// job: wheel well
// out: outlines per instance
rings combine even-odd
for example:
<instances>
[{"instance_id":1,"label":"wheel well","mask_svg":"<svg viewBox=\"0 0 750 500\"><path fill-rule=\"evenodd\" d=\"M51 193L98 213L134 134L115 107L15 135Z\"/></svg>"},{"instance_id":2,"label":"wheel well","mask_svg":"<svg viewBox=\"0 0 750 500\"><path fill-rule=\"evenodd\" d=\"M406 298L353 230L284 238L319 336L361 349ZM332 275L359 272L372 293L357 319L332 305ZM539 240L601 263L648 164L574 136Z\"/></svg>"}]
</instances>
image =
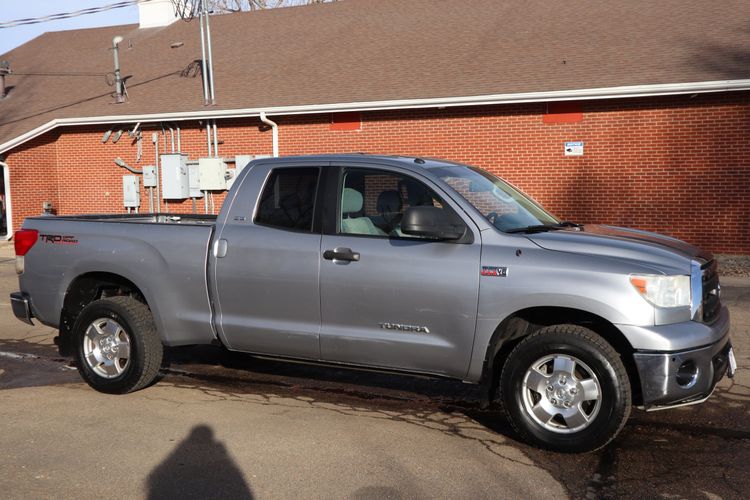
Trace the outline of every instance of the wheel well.
<instances>
[{"instance_id":1,"label":"wheel well","mask_svg":"<svg viewBox=\"0 0 750 500\"><path fill-rule=\"evenodd\" d=\"M79 276L70 284L66 292L61 313L59 330L60 338L58 343L61 355L68 356L72 354L71 332L79 314L89 303L102 298L114 296L130 296L143 303L148 305L141 290L131 281L117 274L100 272L94 272Z\"/></svg>"},{"instance_id":2,"label":"wheel well","mask_svg":"<svg viewBox=\"0 0 750 500\"><path fill-rule=\"evenodd\" d=\"M508 356L513 349L523 338L544 327L559 324L574 324L588 328L601 336L619 353L630 380L633 397L633 404L640 404L642 398L640 380L633 356L634 350L621 331L610 322L599 316L582 310L560 307L534 307L518 311L501 322L494 332L487 350L482 373L482 385L486 390L487 404L493 399L497 390L499 375Z\"/></svg>"}]
</instances>

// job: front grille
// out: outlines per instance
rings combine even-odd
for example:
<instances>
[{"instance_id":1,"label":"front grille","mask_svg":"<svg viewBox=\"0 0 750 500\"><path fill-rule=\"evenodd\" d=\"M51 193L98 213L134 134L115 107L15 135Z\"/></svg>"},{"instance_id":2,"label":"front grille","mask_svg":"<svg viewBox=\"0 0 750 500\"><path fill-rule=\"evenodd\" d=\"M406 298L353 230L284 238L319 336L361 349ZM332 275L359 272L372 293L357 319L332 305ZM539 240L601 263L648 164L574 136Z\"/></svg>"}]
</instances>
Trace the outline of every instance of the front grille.
<instances>
[{"instance_id":1,"label":"front grille","mask_svg":"<svg viewBox=\"0 0 750 500\"><path fill-rule=\"evenodd\" d=\"M720 296L720 291L719 278L717 270L717 262L712 260L701 266L702 276L702 321L708 323L716 319L721 309Z\"/></svg>"}]
</instances>

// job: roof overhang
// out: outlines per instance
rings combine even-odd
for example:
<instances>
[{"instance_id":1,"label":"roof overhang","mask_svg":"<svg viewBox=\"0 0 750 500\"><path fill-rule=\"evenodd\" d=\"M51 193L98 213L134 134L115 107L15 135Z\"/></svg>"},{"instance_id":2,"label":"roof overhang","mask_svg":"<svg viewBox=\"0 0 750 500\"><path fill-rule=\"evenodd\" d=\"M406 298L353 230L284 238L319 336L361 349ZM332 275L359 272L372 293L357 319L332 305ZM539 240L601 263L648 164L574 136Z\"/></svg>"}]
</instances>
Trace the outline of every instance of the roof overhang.
<instances>
[{"instance_id":1,"label":"roof overhang","mask_svg":"<svg viewBox=\"0 0 750 500\"><path fill-rule=\"evenodd\" d=\"M750 90L750 79L685 83L644 85L554 91L415 99L358 102L219 110L205 109L183 112L63 118L54 119L30 131L0 145L0 154L58 127L69 126L142 122L178 121L254 117L264 112L268 115L301 115L340 112L419 109L561 101L616 99Z\"/></svg>"}]
</instances>

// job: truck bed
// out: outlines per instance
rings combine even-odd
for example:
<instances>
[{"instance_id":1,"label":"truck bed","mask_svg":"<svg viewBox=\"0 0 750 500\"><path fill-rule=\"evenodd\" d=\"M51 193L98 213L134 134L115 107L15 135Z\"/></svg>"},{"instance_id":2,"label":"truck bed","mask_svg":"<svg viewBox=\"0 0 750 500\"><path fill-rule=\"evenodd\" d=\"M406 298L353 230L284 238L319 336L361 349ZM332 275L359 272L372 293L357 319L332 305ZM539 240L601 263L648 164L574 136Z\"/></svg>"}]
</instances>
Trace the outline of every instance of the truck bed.
<instances>
[{"instance_id":1,"label":"truck bed","mask_svg":"<svg viewBox=\"0 0 750 500\"><path fill-rule=\"evenodd\" d=\"M160 332L165 332L165 344L172 345L210 342L214 337L208 288L207 271L208 252L217 217L210 215L144 214L41 216L26 219L22 228L38 230L39 240L26 254L26 272L20 276L21 290L33 297L32 312L36 319L49 326L58 327L68 291L73 281L88 276L118 276L138 285L138 290L148 301Z\"/></svg>"}]
</instances>

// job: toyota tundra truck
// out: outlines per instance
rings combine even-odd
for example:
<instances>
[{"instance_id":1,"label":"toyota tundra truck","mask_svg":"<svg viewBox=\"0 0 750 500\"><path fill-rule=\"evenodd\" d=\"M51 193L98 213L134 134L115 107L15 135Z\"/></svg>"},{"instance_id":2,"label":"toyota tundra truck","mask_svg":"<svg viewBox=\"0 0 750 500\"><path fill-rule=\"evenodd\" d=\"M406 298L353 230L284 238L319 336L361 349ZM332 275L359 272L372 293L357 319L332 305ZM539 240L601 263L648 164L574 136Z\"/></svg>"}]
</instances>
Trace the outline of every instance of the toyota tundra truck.
<instances>
[{"instance_id":1,"label":"toyota tundra truck","mask_svg":"<svg viewBox=\"0 0 750 500\"><path fill-rule=\"evenodd\" d=\"M451 378L480 385L483 406L498 398L518 436L535 445L563 452L586 452L603 446L617 435L633 408L656 410L704 402L724 375L733 377L736 367L729 334L729 312L722 304L717 264L712 255L679 240L644 231L599 225L582 225L558 219L518 189L482 169L446 161L409 157L352 154L261 159L250 163L237 178L218 216L166 214L29 217L15 234L16 265L21 290L10 295L15 316L28 323L36 320L60 331L56 340L62 355L74 357L81 376L94 390L121 394L145 388L157 378L165 345L218 344L229 350L288 359Z\"/></svg>"}]
</instances>

